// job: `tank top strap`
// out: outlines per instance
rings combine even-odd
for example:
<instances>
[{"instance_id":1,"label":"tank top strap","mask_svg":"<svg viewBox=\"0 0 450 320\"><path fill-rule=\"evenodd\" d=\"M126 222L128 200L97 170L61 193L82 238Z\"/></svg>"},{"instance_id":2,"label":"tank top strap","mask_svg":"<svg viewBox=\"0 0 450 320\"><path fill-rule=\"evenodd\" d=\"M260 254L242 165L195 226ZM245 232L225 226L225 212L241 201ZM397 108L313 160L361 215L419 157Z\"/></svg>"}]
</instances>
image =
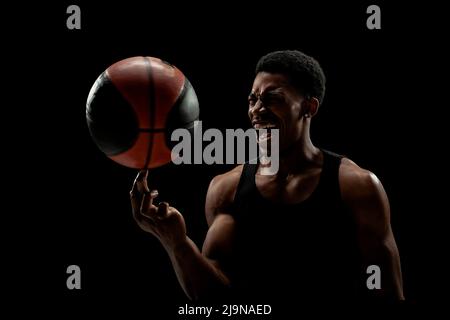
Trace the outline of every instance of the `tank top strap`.
<instances>
[{"instance_id":1,"label":"tank top strap","mask_svg":"<svg viewBox=\"0 0 450 320\"><path fill-rule=\"evenodd\" d=\"M339 171L341 160L343 156L321 148L323 155L323 164L322 171L319 183L318 188L315 193L319 195L322 198L338 200L341 200L341 197L339 181ZM323 195L326 194L326 197Z\"/></svg>"},{"instance_id":2,"label":"tank top strap","mask_svg":"<svg viewBox=\"0 0 450 320\"><path fill-rule=\"evenodd\" d=\"M247 198L254 190L256 188L255 179L255 175L257 171L258 165L259 164L244 163L243 168L240 179L234 199L233 203L234 209L237 209L240 205L243 199Z\"/></svg>"}]
</instances>

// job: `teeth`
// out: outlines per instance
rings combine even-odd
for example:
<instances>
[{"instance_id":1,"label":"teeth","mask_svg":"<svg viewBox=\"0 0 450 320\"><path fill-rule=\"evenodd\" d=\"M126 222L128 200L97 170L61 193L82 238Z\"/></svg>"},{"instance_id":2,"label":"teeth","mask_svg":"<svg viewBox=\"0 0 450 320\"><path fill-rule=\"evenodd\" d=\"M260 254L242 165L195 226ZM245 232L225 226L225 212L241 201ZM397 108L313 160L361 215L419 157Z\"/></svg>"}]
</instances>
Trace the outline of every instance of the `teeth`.
<instances>
[{"instance_id":1,"label":"teeth","mask_svg":"<svg viewBox=\"0 0 450 320\"><path fill-rule=\"evenodd\" d=\"M274 125L264 125L256 124L255 127L257 129L272 129L277 127Z\"/></svg>"}]
</instances>

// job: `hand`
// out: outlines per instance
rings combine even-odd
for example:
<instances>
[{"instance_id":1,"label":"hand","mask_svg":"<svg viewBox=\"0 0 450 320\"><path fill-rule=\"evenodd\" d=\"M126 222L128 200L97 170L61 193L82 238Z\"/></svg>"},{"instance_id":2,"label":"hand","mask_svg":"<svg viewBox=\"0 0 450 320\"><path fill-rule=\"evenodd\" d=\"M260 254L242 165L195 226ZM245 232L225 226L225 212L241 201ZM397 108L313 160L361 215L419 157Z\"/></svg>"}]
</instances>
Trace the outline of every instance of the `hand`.
<instances>
[{"instance_id":1,"label":"hand","mask_svg":"<svg viewBox=\"0 0 450 320\"><path fill-rule=\"evenodd\" d=\"M141 229L152 234L159 239L163 246L168 250L172 250L179 245L187 241L185 221L180 212L176 209L172 207L166 202L161 202L157 207L153 203L153 199L158 196L158 191L154 190L150 191L147 184L148 170L141 170L138 174L134 182L130 195L132 210L134 218Z\"/></svg>"}]
</instances>

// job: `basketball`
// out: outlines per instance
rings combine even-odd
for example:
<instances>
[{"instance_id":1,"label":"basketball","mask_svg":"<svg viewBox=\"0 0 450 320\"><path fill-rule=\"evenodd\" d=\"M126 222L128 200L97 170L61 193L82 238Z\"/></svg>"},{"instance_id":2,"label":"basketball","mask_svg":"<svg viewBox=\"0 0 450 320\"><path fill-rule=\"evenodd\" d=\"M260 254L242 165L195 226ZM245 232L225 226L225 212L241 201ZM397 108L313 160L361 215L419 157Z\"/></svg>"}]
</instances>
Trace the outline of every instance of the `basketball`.
<instances>
[{"instance_id":1,"label":"basketball","mask_svg":"<svg viewBox=\"0 0 450 320\"><path fill-rule=\"evenodd\" d=\"M105 70L97 79L90 90L86 105L86 113L87 123L91 137L100 150L112 160L126 167L141 169L159 167L171 161L171 132L177 128L193 129L194 121L199 119L199 109L198 100L194 89L188 80L180 70L169 63L154 57L132 57L115 63Z\"/></svg>"}]
</instances>

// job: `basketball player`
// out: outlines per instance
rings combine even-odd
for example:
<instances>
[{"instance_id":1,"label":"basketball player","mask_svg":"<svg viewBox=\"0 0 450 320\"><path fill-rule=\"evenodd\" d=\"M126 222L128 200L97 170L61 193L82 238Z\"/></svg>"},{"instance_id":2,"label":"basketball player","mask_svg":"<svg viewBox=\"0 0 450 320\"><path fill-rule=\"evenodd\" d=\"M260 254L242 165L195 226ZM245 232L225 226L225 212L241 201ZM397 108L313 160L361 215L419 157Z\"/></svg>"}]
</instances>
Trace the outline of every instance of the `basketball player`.
<instances>
[{"instance_id":1,"label":"basketball player","mask_svg":"<svg viewBox=\"0 0 450 320\"><path fill-rule=\"evenodd\" d=\"M201 252L187 236L184 220L179 211L164 202L155 207L152 200L159 194L147 188L147 171L139 172L130 194L134 217L141 228L157 237L168 253L180 283L188 297L194 300L206 298L225 292L240 298L255 301L292 296L315 300L334 299L372 299L403 300L402 280L399 255L390 222L390 210L387 196L381 183L373 173L362 168L346 157L315 147L310 138L310 124L325 95L325 77L319 63L313 58L298 51L277 51L262 57L256 66L256 76L248 99L249 105L248 114L254 128L278 128L280 138L280 160L278 173L271 175L262 175L258 164L244 164L214 178L210 184L206 200L206 217L209 227ZM379 278L368 279L377 269Z\"/></svg>"}]
</instances>

